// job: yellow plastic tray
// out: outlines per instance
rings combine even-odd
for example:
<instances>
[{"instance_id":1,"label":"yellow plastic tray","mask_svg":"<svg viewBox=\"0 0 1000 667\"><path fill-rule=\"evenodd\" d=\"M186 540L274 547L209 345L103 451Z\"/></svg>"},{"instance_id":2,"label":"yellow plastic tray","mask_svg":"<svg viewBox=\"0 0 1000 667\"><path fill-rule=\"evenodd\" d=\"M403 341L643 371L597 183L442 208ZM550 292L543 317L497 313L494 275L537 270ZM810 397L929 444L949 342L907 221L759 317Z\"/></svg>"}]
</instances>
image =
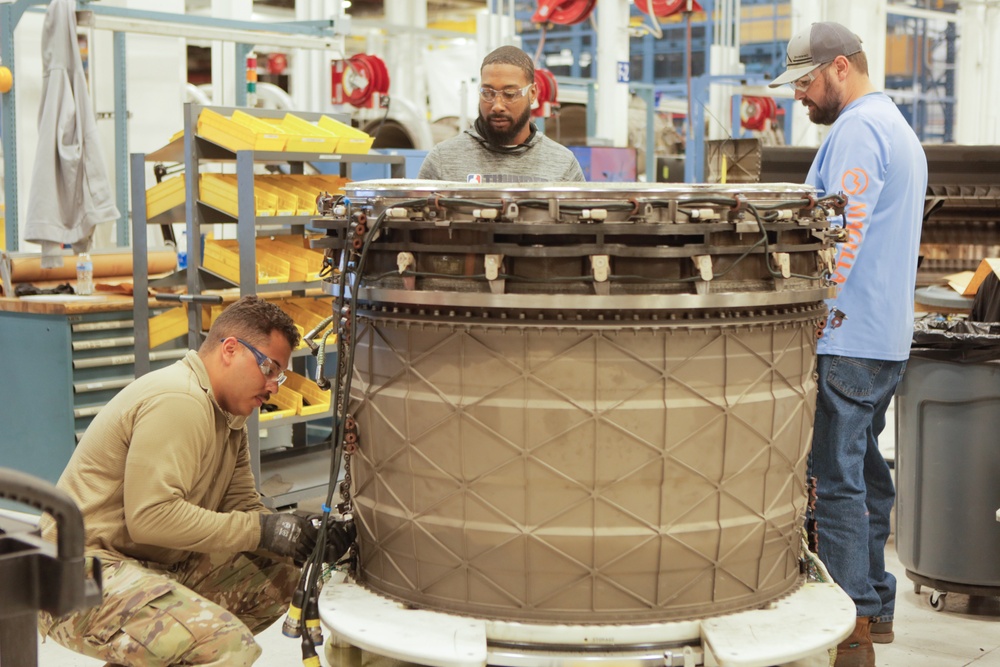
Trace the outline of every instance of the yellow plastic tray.
<instances>
[{"instance_id":1,"label":"yellow plastic tray","mask_svg":"<svg viewBox=\"0 0 1000 667\"><path fill-rule=\"evenodd\" d=\"M299 207L299 197L294 193L278 185L272 180L266 180L259 177L255 179L255 189L272 195L275 199L275 205L274 214L277 216L291 216L298 215Z\"/></svg>"},{"instance_id":2,"label":"yellow plastic tray","mask_svg":"<svg viewBox=\"0 0 1000 667\"><path fill-rule=\"evenodd\" d=\"M314 176L310 176L305 176L304 179L310 189L315 189L317 193L325 191L325 192L343 194L343 188L350 180L343 177L332 175Z\"/></svg>"},{"instance_id":3,"label":"yellow plastic tray","mask_svg":"<svg viewBox=\"0 0 1000 667\"><path fill-rule=\"evenodd\" d=\"M282 130L289 137L285 149L290 152L331 153L336 152L340 141L339 136L292 114L286 114L282 119L269 118L264 120L269 124Z\"/></svg>"},{"instance_id":4,"label":"yellow plastic tray","mask_svg":"<svg viewBox=\"0 0 1000 667\"><path fill-rule=\"evenodd\" d=\"M184 204L186 195L185 178L183 173L156 184L146 191L146 214L147 220Z\"/></svg>"},{"instance_id":5,"label":"yellow plastic tray","mask_svg":"<svg viewBox=\"0 0 1000 667\"><path fill-rule=\"evenodd\" d=\"M204 331L208 331L214 322L215 318L222 313L226 306L224 303L219 305L202 305L202 327Z\"/></svg>"},{"instance_id":6,"label":"yellow plastic tray","mask_svg":"<svg viewBox=\"0 0 1000 667\"><path fill-rule=\"evenodd\" d=\"M323 317L289 300L283 300L277 303L282 310L291 317L296 324L300 325L308 332L323 322Z\"/></svg>"},{"instance_id":7,"label":"yellow plastic tray","mask_svg":"<svg viewBox=\"0 0 1000 667\"><path fill-rule=\"evenodd\" d=\"M239 216L238 199L238 188L236 176L231 174L222 174L208 173L199 175L199 200L235 217ZM276 196L262 189L257 188L255 183L254 195L255 203L255 217L274 216L278 202Z\"/></svg>"},{"instance_id":8,"label":"yellow plastic tray","mask_svg":"<svg viewBox=\"0 0 1000 667\"><path fill-rule=\"evenodd\" d=\"M288 300L301 308L317 314L322 318L329 317L333 312L333 297L327 297L311 298L309 297L290 299Z\"/></svg>"},{"instance_id":9,"label":"yellow plastic tray","mask_svg":"<svg viewBox=\"0 0 1000 667\"><path fill-rule=\"evenodd\" d=\"M322 390L310 379L296 373L286 371L287 380L282 387L288 387L301 395L302 399L302 405L299 412L303 416L319 414L329 412L331 408L332 394L331 390Z\"/></svg>"},{"instance_id":10,"label":"yellow plastic tray","mask_svg":"<svg viewBox=\"0 0 1000 667\"><path fill-rule=\"evenodd\" d=\"M240 263L238 243L236 240L206 240L203 263L205 268L235 283L239 284L239 271ZM266 253L258 253L256 265L257 284L275 284L289 281L290 267L289 263L285 260Z\"/></svg>"},{"instance_id":11,"label":"yellow plastic tray","mask_svg":"<svg viewBox=\"0 0 1000 667\"><path fill-rule=\"evenodd\" d=\"M291 182L287 187L287 191L297 197L298 205L298 215L316 215L317 211L316 198L320 192L311 188L303 182L299 181Z\"/></svg>"},{"instance_id":12,"label":"yellow plastic tray","mask_svg":"<svg viewBox=\"0 0 1000 667\"><path fill-rule=\"evenodd\" d=\"M244 150L279 151L285 150L288 137L282 129L254 116L238 110L234 111L231 119L209 109L203 109L199 115L197 126L197 134L202 137L233 151Z\"/></svg>"},{"instance_id":13,"label":"yellow plastic tray","mask_svg":"<svg viewBox=\"0 0 1000 667\"><path fill-rule=\"evenodd\" d=\"M321 116L318 122L320 127L340 137L340 141L337 147L340 154L364 154L369 152L375 139L363 131L326 116Z\"/></svg>"},{"instance_id":14,"label":"yellow plastic tray","mask_svg":"<svg viewBox=\"0 0 1000 667\"><path fill-rule=\"evenodd\" d=\"M196 129L197 135L233 151L244 150L254 150L256 143L256 134L252 129L234 122L230 119L210 109L203 109L199 115Z\"/></svg>"},{"instance_id":15,"label":"yellow plastic tray","mask_svg":"<svg viewBox=\"0 0 1000 667\"><path fill-rule=\"evenodd\" d=\"M231 120L235 123L243 126L254 132L254 149L264 151L286 151L286 144L290 137L284 131L280 126L273 125L261 119L236 109L233 113Z\"/></svg>"},{"instance_id":16,"label":"yellow plastic tray","mask_svg":"<svg viewBox=\"0 0 1000 667\"><path fill-rule=\"evenodd\" d=\"M187 333L188 321L186 307L182 305L171 309L149 319L149 345L150 349L181 336Z\"/></svg>"},{"instance_id":17,"label":"yellow plastic tray","mask_svg":"<svg viewBox=\"0 0 1000 667\"><path fill-rule=\"evenodd\" d=\"M290 266L289 280L295 282L320 281L320 273L323 263L324 253L302 247L301 246L301 237L297 237L300 241L300 245L296 247L290 243L269 239L258 239L258 253L265 252L271 255L286 260Z\"/></svg>"},{"instance_id":18,"label":"yellow plastic tray","mask_svg":"<svg viewBox=\"0 0 1000 667\"><path fill-rule=\"evenodd\" d=\"M286 215L314 215L316 211L316 195L306 193L299 184L306 183L299 174L288 176L259 176L254 180L255 184L265 186L268 192L281 193L279 197L285 201L281 208L285 210L290 210L294 212Z\"/></svg>"},{"instance_id":19,"label":"yellow plastic tray","mask_svg":"<svg viewBox=\"0 0 1000 667\"><path fill-rule=\"evenodd\" d=\"M282 385L276 393L271 395L268 402L278 406L278 410L270 412L259 412L259 421L264 422L297 415L302 406L302 395L292 389Z\"/></svg>"}]
</instances>

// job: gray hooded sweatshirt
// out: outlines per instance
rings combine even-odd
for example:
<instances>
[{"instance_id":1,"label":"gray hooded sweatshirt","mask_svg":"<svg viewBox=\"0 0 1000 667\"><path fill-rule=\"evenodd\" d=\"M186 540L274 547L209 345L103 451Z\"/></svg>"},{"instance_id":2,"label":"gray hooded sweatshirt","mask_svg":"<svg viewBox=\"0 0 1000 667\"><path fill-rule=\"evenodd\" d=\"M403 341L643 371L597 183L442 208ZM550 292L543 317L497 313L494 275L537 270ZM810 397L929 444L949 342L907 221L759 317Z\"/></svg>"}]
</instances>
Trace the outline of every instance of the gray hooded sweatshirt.
<instances>
[{"instance_id":1,"label":"gray hooded sweatshirt","mask_svg":"<svg viewBox=\"0 0 1000 667\"><path fill-rule=\"evenodd\" d=\"M42 268L62 267L61 244L72 244L76 253L88 248L95 225L117 219L121 216L115 204L99 142L99 137L78 45L74 0L52 0L46 13L42 41L43 63L43 86L38 123L38 144L26 211L25 240L42 244Z\"/></svg>"},{"instance_id":2,"label":"gray hooded sweatshirt","mask_svg":"<svg viewBox=\"0 0 1000 667\"><path fill-rule=\"evenodd\" d=\"M581 167L570 150L538 132L534 124L529 123L530 135L524 143L509 147L495 146L488 143L481 131L482 118L477 118L475 126L458 135L439 144L430 151L422 165L418 175L419 179L485 183L560 182L581 182L585 180Z\"/></svg>"}]
</instances>

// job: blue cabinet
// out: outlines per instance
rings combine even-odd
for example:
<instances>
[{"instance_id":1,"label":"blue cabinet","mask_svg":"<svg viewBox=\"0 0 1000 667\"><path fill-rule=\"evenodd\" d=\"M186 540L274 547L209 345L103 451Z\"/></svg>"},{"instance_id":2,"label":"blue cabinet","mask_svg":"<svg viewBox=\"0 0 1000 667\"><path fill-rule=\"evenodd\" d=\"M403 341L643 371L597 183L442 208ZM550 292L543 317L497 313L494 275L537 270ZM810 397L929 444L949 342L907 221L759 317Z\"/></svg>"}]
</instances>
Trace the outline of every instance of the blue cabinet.
<instances>
[{"instance_id":1,"label":"blue cabinet","mask_svg":"<svg viewBox=\"0 0 1000 667\"><path fill-rule=\"evenodd\" d=\"M22 304L17 311L0 309L0 355L4 371L0 389L0 466L13 468L56 483L84 431L98 411L122 388L134 379L134 342L131 300L123 300L121 310L74 312L71 307L40 303L36 313ZM187 349L154 350L151 360L154 368L168 364L183 356Z\"/></svg>"}]
</instances>

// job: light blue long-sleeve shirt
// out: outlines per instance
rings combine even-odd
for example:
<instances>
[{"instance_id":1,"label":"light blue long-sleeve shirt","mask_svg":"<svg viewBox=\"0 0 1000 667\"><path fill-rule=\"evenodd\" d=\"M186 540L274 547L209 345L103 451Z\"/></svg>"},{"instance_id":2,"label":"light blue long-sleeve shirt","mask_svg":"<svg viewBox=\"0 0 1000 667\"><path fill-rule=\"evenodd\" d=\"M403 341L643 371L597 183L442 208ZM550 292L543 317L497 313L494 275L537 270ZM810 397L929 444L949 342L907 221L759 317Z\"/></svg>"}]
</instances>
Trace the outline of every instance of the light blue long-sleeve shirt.
<instances>
[{"instance_id":1,"label":"light blue long-sleeve shirt","mask_svg":"<svg viewBox=\"0 0 1000 667\"><path fill-rule=\"evenodd\" d=\"M882 93L870 93L849 104L841 113L817 153L806 180L824 196L843 191L850 198L844 217L850 238L838 246L837 263L833 278L838 286L838 295L827 304L847 315L836 329L832 314L818 343L818 353L894 361L908 359L913 325L913 296L927 183L927 161L918 138L890 98Z\"/></svg>"}]
</instances>

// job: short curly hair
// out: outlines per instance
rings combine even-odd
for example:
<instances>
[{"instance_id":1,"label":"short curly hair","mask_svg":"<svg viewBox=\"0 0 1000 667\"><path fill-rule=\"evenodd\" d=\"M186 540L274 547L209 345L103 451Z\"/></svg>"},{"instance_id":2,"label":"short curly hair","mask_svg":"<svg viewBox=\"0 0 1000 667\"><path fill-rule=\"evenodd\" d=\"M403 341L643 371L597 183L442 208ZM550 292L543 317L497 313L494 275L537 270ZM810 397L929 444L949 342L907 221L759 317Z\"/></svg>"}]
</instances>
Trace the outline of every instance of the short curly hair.
<instances>
[{"instance_id":1,"label":"short curly hair","mask_svg":"<svg viewBox=\"0 0 1000 667\"><path fill-rule=\"evenodd\" d=\"M246 340L252 344L265 344L274 330L282 333L293 350L299 345L300 335L291 318L276 305L253 295L245 296L228 306L213 322L207 338L202 345L201 351L209 351L226 338L233 336Z\"/></svg>"},{"instance_id":2,"label":"short curly hair","mask_svg":"<svg viewBox=\"0 0 1000 667\"><path fill-rule=\"evenodd\" d=\"M531 57L520 48L508 45L499 47L487 55L484 59L481 66L481 70L489 65L505 64L519 67L525 74L528 83L534 83L534 64Z\"/></svg>"}]
</instances>

